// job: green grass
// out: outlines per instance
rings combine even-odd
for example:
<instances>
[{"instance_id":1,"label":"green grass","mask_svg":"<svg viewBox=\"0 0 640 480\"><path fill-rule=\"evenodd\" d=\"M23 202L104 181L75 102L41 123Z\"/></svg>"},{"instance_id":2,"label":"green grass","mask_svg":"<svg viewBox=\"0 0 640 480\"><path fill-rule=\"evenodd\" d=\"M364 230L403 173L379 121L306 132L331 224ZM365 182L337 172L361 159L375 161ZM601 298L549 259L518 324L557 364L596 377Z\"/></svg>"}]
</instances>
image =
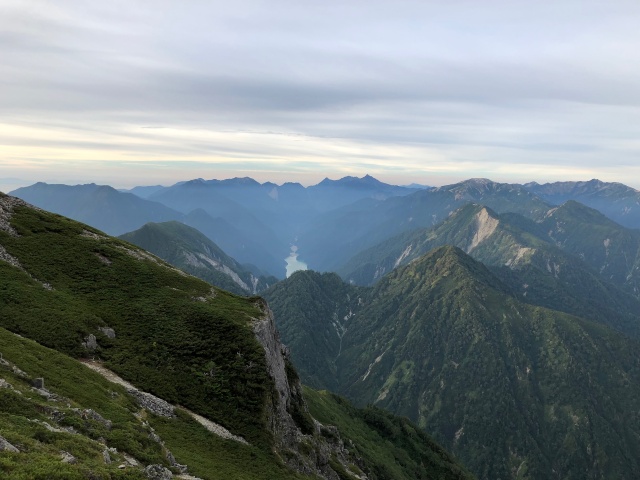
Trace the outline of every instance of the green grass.
<instances>
[{"instance_id":1,"label":"green grass","mask_svg":"<svg viewBox=\"0 0 640 480\"><path fill-rule=\"evenodd\" d=\"M6 388L0 388L0 432L8 441L21 450L19 454L3 453L0 457L0 478L21 479L94 479L145 478L139 470L131 469L124 471L117 469L123 451L145 464L158 463L169 466L159 444L150 439L148 430L134 414L141 410L122 387L108 381L76 360L0 328L0 351L5 359L16 365L30 377L23 378L11 372L10 367L0 366L0 375L22 393ZM170 419L147 414L143 415L179 462L189 466L189 472L204 479L268 480L276 478L286 480L302 480L308 477L294 473L280 462L275 455L257 446L249 446L221 438L209 432L181 410L177 410L177 418ZM31 389L31 378L44 377L46 389L60 397L58 402L48 401ZM72 410L92 409L114 424L109 430L100 422L83 417ZM104 464L102 453L106 446L118 449L118 454L111 454L115 462L110 466ZM46 422L56 428L71 426L79 433L53 432L33 420ZM78 459L78 465L68 465L60 463L61 451L67 451ZM57 422L51 417L55 410L65 415Z\"/></svg>"},{"instance_id":2,"label":"green grass","mask_svg":"<svg viewBox=\"0 0 640 480\"><path fill-rule=\"evenodd\" d=\"M245 445L232 440L226 440L209 432L185 413L178 411L177 417L173 419L154 417L149 420L156 431L165 441L167 446L181 462L188 464L190 474L197 476L206 480L270 480L274 479L291 480L299 480L316 477L307 477L293 472L285 467L273 456L256 447Z\"/></svg>"},{"instance_id":3,"label":"green grass","mask_svg":"<svg viewBox=\"0 0 640 480\"><path fill-rule=\"evenodd\" d=\"M27 379L17 375L7 366L0 366L0 376L14 387L0 389L0 431L8 441L21 450L19 454L4 453L0 458L0 477L13 479L58 478L142 478L137 471L119 471L116 463L105 465L102 454L105 446L114 447L146 463L166 463L161 447L149 438L149 431L133 416L138 408L122 387L109 382L77 361L53 350L45 348L30 340L19 337L0 327L0 350L4 359L15 365L27 374ZM43 376L46 389L58 396L57 401L48 400L31 389L31 379ZM82 410L91 409L112 422L112 428L108 429L102 423L82 415ZM61 451L69 452L79 460L77 465L61 464ZM46 422L55 428L72 426L78 433L52 432L39 422ZM121 454L112 454L114 462L122 459Z\"/></svg>"},{"instance_id":4,"label":"green grass","mask_svg":"<svg viewBox=\"0 0 640 480\"><path fill-rule=\"evenodd\" d=\"M312 415L323 424L338 426L341 437L348 440L348 448L354 448L357 455L362 457L374 478L394 480L431 479L447 480L473 478L466 470L457 463L454 458L432 440L427 434L407 420L373 407L357 409L344 399L327 391L316 391L305 387L304 394ZM324 435L333 436L331 430L324 430Z\"/></svg>"}]
</instances>

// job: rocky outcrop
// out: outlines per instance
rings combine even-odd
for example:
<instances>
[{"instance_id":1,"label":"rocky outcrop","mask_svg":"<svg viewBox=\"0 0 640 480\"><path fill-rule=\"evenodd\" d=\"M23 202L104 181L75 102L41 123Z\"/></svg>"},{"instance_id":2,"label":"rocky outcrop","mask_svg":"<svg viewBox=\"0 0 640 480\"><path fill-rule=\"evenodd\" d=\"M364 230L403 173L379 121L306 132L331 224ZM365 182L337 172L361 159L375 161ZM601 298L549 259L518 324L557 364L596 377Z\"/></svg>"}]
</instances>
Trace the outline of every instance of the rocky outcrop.
<instances>
[{"instance_id":1,"label":"rocky outcrop","mask_svg":"<svg viewBox=\"0 0 640 480\"><path fill-rule=\"evenodd\" d=\"M77 458L68 452L64 451L62 452L61 453L61 462L63 463L72 464L76 464L77 462Z\"/></svg>"},{"instance_id":2,"label":"rocky outcrop","mask_svg":"<svg viewBox=\"0 0 640 480\"><path fill-rule=\"evenodd\" d=\"M253 329L257 339L264 348L266 363L269 375L273 381L276 393L269 412L269 427L280 446L290 448L297 443L298 429L289 411L291 406L291 389L286 372L286 361L285 357L286 351L279 338L272 312L264 301L260 301L258 306L264 313L263 317L254 321Z\"/></svg>"},{"instance_id":3,"label":"rocky outcrop","mask_svg":"<svg viewBox=\"0 0 640 480\"><path fill-rule=\"evenodd\" d=\"M85 337L83 342L81 342L83 347L89 351L89 352L93 352L98 348L97 339L95 335L93 334L89 334L89 335Z\"/></svg>"},{"instance_id":4,"label":"rocky outcrop","mask_svg":"<svg viewBox=\"0 0 640 480\"><path fill-rule=\"evenodd\" d=\"M99 330L106 336L111 339L112 339L116 338L116 334L114 329L109 327L99 327L98 330Z\"/></svg>"},{"instance_id":5,"label":"rocky outcrop","mask_svg":"<svg viewBox=\"0 0 640 480\"><path fill-rule=\"evenodd\" d=\"M315 475L328 480L338 480L342 478L336 471L336 463L351 473L351 477L363 480L368 478L365 474L355 475L351 466L363 463L347 449L335 427L327 427L314 420L310 415L302 394L302 387L295 371L288 359L289 351L280 341L279 335L276 329L273 314L264 300L259 300L257 305L264 314L260 319L254 319L253 329L257 339L264 348L267 368L274 385L275 392L267 409L268 427L274 435L276 451L288 466L304 474Z\"/></svg>"},{"instance_id":6,"label":"rocky outcrop","mask_svg":"<svg viewBox=\"0 0 640 480\"><path fill-rule=\"evenodd\" d=\"M170 470L163 466L158 464L149 465L143 470L148 479L153 480L169 480L173 478L173 474Z\"/></svg>"},{"instance_id":7,"label":"rocky outcrop","mask_svg":"<svg viewBox=\"0 0 640 480\"><path fill-rule=\"evenodd\" d=\"M11 217L15 208L19 206L30 206L27 203L20 199L0 193L0 230L5 232L12 236L17 237L18 233L13 227L10 222Z\"/></svg>"},{"instance_id":8,"label":"rocky outcrop","mask_svg":"<svg viewBox=\"0 0 640 480\"><path fill-rule=\"evenodd\" d=\"M0 246L0 260L4 261L17 268L21 270L24 270L18 259L9 254L6 250L1 244Z\"/></svg>"},{"instance_id":9,"label":"rocky outcrop","mask_svg":"<svg viewBox=\"0 0 640 480\"><path fill-rule=\"evenodd\" d=\"M0 451L3 451L15 453L19 453L19 450L5 439L4 437L0 436Z\"/></svg>"},{"instance_id":10,"label":"rocky outcrop","mask_svg":"<svg viewBox=\"0 0 640 480\"><path fill-rule=\"evenodd\" d=\"M159 416L168 417L175 417L174 406L164 400L149 393L134 389L132 389L127 392L133 396L141 407Z\"/></svg>"}]
</instances>

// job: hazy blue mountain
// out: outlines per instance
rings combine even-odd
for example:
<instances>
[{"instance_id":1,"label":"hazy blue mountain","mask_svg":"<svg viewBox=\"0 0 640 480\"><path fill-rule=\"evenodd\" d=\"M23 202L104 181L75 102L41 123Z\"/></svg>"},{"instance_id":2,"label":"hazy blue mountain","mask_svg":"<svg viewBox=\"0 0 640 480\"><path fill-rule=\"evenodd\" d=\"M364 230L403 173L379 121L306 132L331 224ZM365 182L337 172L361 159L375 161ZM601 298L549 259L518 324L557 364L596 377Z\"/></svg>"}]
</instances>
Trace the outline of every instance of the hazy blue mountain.
<instances>
[{"instance_id":1,"label":"hazy blue mountain","mask_svg":"<svg viewBox=\"0 0 640 480\"><path fill-rule=\"evenodd\" d=\"M299 212L307 215L329 210L349 204L364 198L374 198L381 199L413 193L415 188L395 186L381 182L368 174L361 178L348 176L337 180L325 179L316 185L305 187L298 183L288 182L280 185L270 182L260 183L249 177L215 180L196 179L159 190L153 194L155 200L162 201L163 197L175 208L191 210L194 206L193 202L186 207L181 202L179 192L184 191L183 187L199 186L202 190L205 186L207 192L215 192L249 209L253 210L283 214ZM164 197L169 191L174 193L168 197ZM201 203L198 208L206 208Z\"/></svg>"},{"instance_id":2,"label":"hazy blue mountain","mask_svg":"<svg viewBox=\"0 0 640 480\"><path fill-rule=\"evenodd\" d=\"M525 185L530 191L552 204L559 205L569 200L574 200L597 210L620 224L630 228L640 229L640 192L623 184L614 182L603 182L596 179L588 181L572 181L541 184L534 182Z\"/></svg>"},{"instance_id":3,"label":"hazy blue mountain","mask_svg":"<svg viewBox=\"0 0 640 480\"><path fill-rule=\"evenodd\" d=\"M413 419L452 451L481 479L513 478L536 479L632 478L640 467L640 418L636 414L640 405L639 343L602 325L559 312L522 303L511 294L509 287L484 266L456 247L441 247L386 275L374 286L360 291L361 306L344 326L339 356L330 347L318 351L317 367L332 365L337 391L361 405L372 404ZM284 341L293 351L318 331L331 331L335 317L320 316L296 323L307 297L299 293L307 284L314 288L319 282L309 282L310 273L298 273L270 290L273 310ZM313 307L314 312L332 312L337 305L347 306L343 298L329 295L326 307ZM332 373L315 371L315 380ZM312 364L310 353L306 353L307 367Z\"/></svg>"},{"instance_id":4,"label":"hazy blue mountain","mask_svg":"<svg viewBox=\"0 0 640 480\"><path fill-rule=\"evenodd\" d=\"M30 186L17 189L12 194L34 205L47 210L88 224L113 235L118 235L138 228L148 222L160 222L181 219L183 215L177 211L159 203L143 199L133 194L120 192L109 186L91 184L71 186L48 184L40 182Z\"/></svg>"},{"instance_id":5,"label":"hazy blue mountain","mask_svg":"<svg viewBox=\"0 0 640 480\"><path fill-rule=\"evenodd\" d=\"M432 226L446 219L448 215L464 204L471 202L484 204L499 212L516 212L530 218L539 218L550 208L547 204L520 185L498 183L483 179L472 179L460 183L427 190L421 190L409 195L381 200L367 199L327 213L318 218L313 228L300 235L298 245L306 260L314 270L331 271L337 269L357 253L401 233L418 228Z\"/></svg>"},{"instance_id":6,"label":"hazy blue mountain","mask_svg":"<svg viewBox=\"0 0 640 480\"><path fill-rule=\"evenodd\" d=\"M119 191L135 194L141 198L147 199L148 197L157 192L166 188L161 185L155 185L153 186L137 186L133 188L129 189L119 189Z\"/></svg>"},{"instance_id":7,"label":"hazy blue mountain","mask_svg":"<svg viewBox=\"0 0 640 480\"><path fill-rule=\"evenodd\" d=\"M167 262L182 270L206 281L220 288L242 295L256 294L277 282L277 278L273 277L256 276L228 255L207 237L196 229L176 221L160 223L149 223L137 230L120 236L119 238L134 244L156 255Z\"/></svg>"},{"instance_id":8,"label":"hazy blue mountain","mask_svg":"<svg viewBox=\"0 0 640 480\"><path fill-rule=\"evenodd\" d=\"M253 236L241 231L224 218L215 218L201 209L196 209L184 217L183 222L201 232L231 256L245 266L252 265L249 269L257 276L266 275L264 276L274 275L279 278L285 278L285 265L284 257L279 257L267 250L258 237Z\"/></svg>"},{"instance_id":9,"label":"hazy blue mountain","mask_svg":"<svg viewBox=\"0 0 640 480\"><path fill-rule=\"evenodd\" d=\"M279 186L270 182L260 183L248 177L223 180L209 180L197 179L162 189L152 194L150 198L186 214L197 209L202 209L214 218L221 218L241 232L245 238L260 239L261 249L267 252L269 257L285 260L291 246L297 243L299 236L313 228L319 215L334 208L343 207L358 201L377 201L396 195L406 195L416 190L385 184L368 175L361 178L347 177L337 180L326 179L316 185L306 188L297 183L286 183ZM255 264L260 268L281 276L280 271L273 270L273 262L261 260L263 254L255 251L248 255L250 259L230 250L217 239L210 237L226 251L242 262L247 261ZM306 251L300 251L301 258L306 260ZM198 229L209 235L199 224ZM284 270L280 263L277 270ZM246 249L247 242L242 242Z\"/></svg>"},{"instance_id":10,"label":"hazy blue mountain","mask_svg":"<svg viewBox=\"0 0 640 480\"><path fill-rule=\"evenodd\" d=\"M326 178L316 185L308 187L309 194L315 208L321 212L332 210L352 203L365 198L372 198L378 200L382 200L397 196L404 196L415 192L416 188L398 186L386 184L369 175L366 175L361 178L349 176L336 180Z\"/></svg>"},{"instance_id":11,"label":"hazy blue mountain","mask_svg":"<svg viewBox=\"0 0 640 480\"><path fill-rule=\"evenodd\" d=\"M288 238L280 233L272 222L255 211L243 205L231 198L223 191L226 187L218 188L219 184L201 180L194 180L156 192L150 198L163 204L187 214L198 209L204 210L210 217L223 219L245 238L254 240L260 244L262 251L268 252L268 258L282 259L281 266L282 272L272 270L273 274L279 276L284 275L284 258L288 255L289 249ZM255 263L259 268L267 270L273 267L273 263L268 261L261 261L259 252L252 252L246 256L239 255L237 251L233 252L221 241L210 236L206 228L201 225L191 225L204 233L231 255L241 262ZM250 179L233 179L238 181L241 189L252 188L260 184ZM251 246L245 242L238 248L246 250Z\"/></svg>"}]
</instances>

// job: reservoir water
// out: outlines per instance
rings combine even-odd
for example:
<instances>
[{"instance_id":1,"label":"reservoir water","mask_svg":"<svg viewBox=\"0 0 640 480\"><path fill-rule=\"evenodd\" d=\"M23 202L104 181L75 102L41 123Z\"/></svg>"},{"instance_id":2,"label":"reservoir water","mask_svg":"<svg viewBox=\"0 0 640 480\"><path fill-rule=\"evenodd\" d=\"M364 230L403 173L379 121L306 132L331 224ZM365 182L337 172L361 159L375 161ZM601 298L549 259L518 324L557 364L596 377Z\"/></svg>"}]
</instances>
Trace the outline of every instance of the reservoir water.
<instances>
[{"instance_id":1,"label":"reservoir water","mask_svg":"<svg viewBox=\"0 0 640 480\"><path fill-rule=\"evenodd\" d=\"M307 270L307 264L303 262L298 259L297 246L291 246L291 251L289 255L285 260L286 264L286 276L287 278L292 274L297 271L302 270Z\"/></svg>"}]
</instances>

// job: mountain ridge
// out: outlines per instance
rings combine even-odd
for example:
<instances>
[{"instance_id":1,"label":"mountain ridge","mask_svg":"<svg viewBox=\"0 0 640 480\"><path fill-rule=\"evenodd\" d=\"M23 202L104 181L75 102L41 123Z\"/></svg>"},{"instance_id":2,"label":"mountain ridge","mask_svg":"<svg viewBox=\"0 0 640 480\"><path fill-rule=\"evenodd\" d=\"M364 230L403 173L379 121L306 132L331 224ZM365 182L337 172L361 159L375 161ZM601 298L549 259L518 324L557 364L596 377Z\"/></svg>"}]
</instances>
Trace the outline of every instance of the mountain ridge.
<instances>
[{"instance_id":1,"label":"mountain ridge","mask_svg":"<svg viewBox=\"0 0 640 480\"><path fill-rule=\"evenodd\" d=\"M160 223L148 223L139 229L117 237L134 244L154 254L178 268L210 283L215 286L240 295L255 295L277 281L275 277L256 276L228 255L206 236L194 228L176 221Z\"/></svg>"}]
</instances>

